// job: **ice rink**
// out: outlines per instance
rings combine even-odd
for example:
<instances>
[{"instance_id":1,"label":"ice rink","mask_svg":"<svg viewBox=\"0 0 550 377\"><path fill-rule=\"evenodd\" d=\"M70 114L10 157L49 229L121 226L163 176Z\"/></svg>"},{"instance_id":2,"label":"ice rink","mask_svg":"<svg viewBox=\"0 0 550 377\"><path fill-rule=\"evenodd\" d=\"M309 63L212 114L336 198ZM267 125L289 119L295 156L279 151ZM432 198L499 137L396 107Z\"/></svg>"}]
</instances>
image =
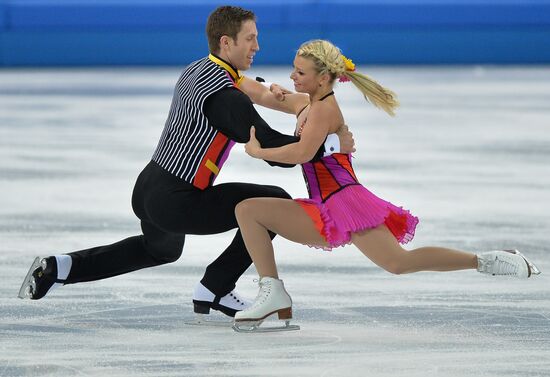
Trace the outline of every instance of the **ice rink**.
<instances>
[{"instance_id":1,"label":"ice rink","mask_svg":"<svg viewBox=\"0 0 550 377\"><path fill-rule=\"evenodd\" d=\"M42 300L33 302L15 297L34 256L68 252L114 242L139 233L139 224L129 204L135 178L150 159L163 127L180 68L128 69L0 70L0 377L35 376L151 376L423 376L550 376L550 114L550 67L358 67L398 93L402 106L395 119L367 104L350 83L339 84L335 91L358 147L353 164L362 183L379 196L411 210L421 220L411 247L439 245L473 251L507 248L520 248L544 273L526 281L490 277L471 271L394 276L380 269L351 246L328 253L277 239L275 245L282 278L294 301L294 323L302 327L297 332L240 335L229 328L194 327L184 324L193 318L191 298L193 287L209 263L227 246L235 232L209 236L188 236L182 258L175 263L96 282L71 285L58 289ZM242 146L236 146L216 183L238 181L277 184L296 197L307 196L300 169L277 169L246 155ZM257 67L248 74L291 87L288 68ZM269 124L289 134L294 130L293 117L261 109ZM255 270L252 266L238 283L239 292L251 298L256 295Z\"/></svg>"}]
</instances>

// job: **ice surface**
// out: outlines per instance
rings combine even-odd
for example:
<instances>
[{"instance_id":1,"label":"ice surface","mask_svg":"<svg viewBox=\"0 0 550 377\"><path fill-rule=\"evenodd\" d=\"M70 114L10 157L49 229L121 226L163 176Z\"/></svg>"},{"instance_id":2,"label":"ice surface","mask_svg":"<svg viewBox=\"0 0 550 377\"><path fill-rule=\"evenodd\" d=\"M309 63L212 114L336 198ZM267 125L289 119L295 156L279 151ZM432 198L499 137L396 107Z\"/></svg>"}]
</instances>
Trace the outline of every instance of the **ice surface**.
<instances>
[{"instance_id":1,"label":"ice surface","mask_svg":"<svg viewBox=\"0 0 550 377\"><path fill-rule=\"evenodd\" d=\"M412 247L436 244L473 251L500 248L519 248L537 264L544 274L527 281L491 278L474 272L428 273L394 276L376 267L351 246L328 253L278 239L276 245L280 273L294 301L295 321L303 330L288 333L236 334L229 328L205 328L184 325L192 316L191 294L205 267L229 242L234 232L210 236L189 236L183 257L175 263L101 281L62 287L38 303L16 299L19 286L35 256L67 252L113 242L139 232L139 225L130 208L130 197L135 177L150 158L164 124L179 69L128 69L0 70L0 313L0 376L520 376L549 376L550 366L550 270L548 239L550 228L550 67L459 67L443 68L359 67L399 94L402 107L394 120L367 104L349 82L338 86L335 93L358 143L354 163L360 180L377 195L409 209L421 219ZM237 145L217 182L242 181L281 185L297 198L307 195L299 169L281 170L252 159ZM290 86L287 68L257 67L251 74ZM294 128L291 116L260 110L272 126L290 134ZM239 291L252 298L256 292L253 267L239 280Z\"/></svg>"}]
</instances>

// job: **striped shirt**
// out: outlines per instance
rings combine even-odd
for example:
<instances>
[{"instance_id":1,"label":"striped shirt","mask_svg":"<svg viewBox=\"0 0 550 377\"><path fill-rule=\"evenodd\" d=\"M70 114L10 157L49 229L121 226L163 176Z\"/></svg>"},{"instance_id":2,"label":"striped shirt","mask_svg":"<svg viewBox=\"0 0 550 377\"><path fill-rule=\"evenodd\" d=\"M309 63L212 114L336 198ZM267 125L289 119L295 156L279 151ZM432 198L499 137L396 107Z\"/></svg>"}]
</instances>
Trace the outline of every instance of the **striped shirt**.
<instances>
[{"instance_id":1,"label":"striped shirt","mask_svg":"<svg viewBox=\"0 0 550 377\"><path fill-rule=\"evenodd\" d=\"M234 143L209 124L208 120L203 111L204 102L209 96L225 88L235 87L235 84L228 72L210 59L206 57L188 65L182 73L176 85L169 114L159 142L152 159L170 173L199 188L204 189L212 184Z\"/></svg>"}]
</instances>

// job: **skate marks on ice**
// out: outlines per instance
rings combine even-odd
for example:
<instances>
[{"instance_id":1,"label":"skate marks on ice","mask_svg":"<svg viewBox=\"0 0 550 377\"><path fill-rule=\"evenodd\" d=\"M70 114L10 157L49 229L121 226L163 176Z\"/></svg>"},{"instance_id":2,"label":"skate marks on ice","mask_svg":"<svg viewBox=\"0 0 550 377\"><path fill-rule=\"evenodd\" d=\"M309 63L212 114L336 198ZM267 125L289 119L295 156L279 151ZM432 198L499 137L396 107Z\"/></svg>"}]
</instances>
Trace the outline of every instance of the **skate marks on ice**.
<instances>
[{"instance_id":1,"label":"skate marks on ice","mask_svg":"<svg viewBox=\"0 0 550 377\"><path fill-rule=\"evenodd\" d=\"M107 281L63 287L39 302L19 300L6 286L0 288L2 295L13 297L1 303L0 348L0 376L63 376L112 374L118 376L222 376L230 368L240 375L257 376L326 376L355 375L367 369L372 376L460 376L485 374L506 376L543 375L550 367L548 352L550 345L550 306L544 286L550 282L546 274L541 275L542 282L491 279L474 273L468 274L390 276L375 268L358 268L343 257L333 261L329 274L323 265L282 264L281 268L287 272L295 300L294 319L301 327L301 331L247 335L237 334L230 328L213 328L188 326L184 323L194 318L190 295L182 294L181 287L191 287L201 272L195 265L176 264ZM37 353L29 353L38 339L48 343L48 348ZM165 282L177 279L179 284L166 287ZM318 282L313 288L305 284L312 279ZM14 286L20 282L20 276L14 276ZM27 267L26 261L18 269L24 272ZM252 281L252 276L245 275L244 280ZM350 275L356 281L350 286Z\"/></svg>"},{"instance_id":2,"label":"skate marks on ice","mask_svg":"<svg viewBox=\"0 0 550 377\"><path fill-rule=\"evenodd\" d=\"M420 376L423 369L426 375L474 375L476 370L488 370L487 362L498 375L514 375L521 370L528 370L535 376L550 368L550 361L546 355L550 342L548 313L526 312L521 308L473 305L433 305L428 306L419 305L373 306L346 306L333 310L312 307L296 310L295 319L301 324L301 331L259 334L248 336L234 333L230 328L201 327L184 325L192 316L191 306L163 305L147 305L106 309L60 316L44 316L38 311L23 318L10 317L0 327L2 340L0 376L50 376L96 375L100 372L113 372L119 376L168 376L192 374L196 375L223 376L223 370L230 367L240 374L276 376L279 372L299 376L339 376L344 372L351 375L367 368L374 375ZM48 349L35 353L28 352L38 338L48 342ZM470 359L469 363L460 366L457 362ZM234 361L239 359L239 367L233 366Z\"/></svg>"},{"instance_id":3,"label":"skate marks on ice","mask_svg":"<svg viewBox=\"0 0 550 377\"><path fill-rule=\"evenodd\" d=\"M330 321L327 317L324 322L310 322L302 320L302 330L309 331L322 328L337 334L342 338L342 344L331 348L339 357L327 357L325 366L319 376L357 375L358 371L367 370L370 376L476 376L480 375L517 376L529 374L547 377L550 366L550 318L548 310L530 311L511 305L434 305L428 306L369 306L341 308L340 315L347 317L348 321L342 321L336 314Z\"/></svg>"},{"instance_id":4,"label":"skate marks on ice","mask_svg":"<svg viewBox=\"0 0 550 377\"><path fill-rule=\"evenodd\" d=\"M512 306L495 306L451 305L436 306L431 305L427 307L365 307L350 309L364 314L365 319L374 324L391 324L395 326L422 329L433 329L461 338L476 338L490 340L494 343L521 342L550 346L550 319L548 313L532 311L527 313L523 308L516 308Z\"/></svg>"},{"instance_id":5,"label":"skate marks on ice","mask_svg":"<svg viewBox=\"0 0 550 377\"><path fill-rule=\"evenodd\" d=\"M194 318L190 320L187 320L183 323L190 326L213 327L221 327L230 328L233 324L233 319L222 314L218 315L214 313L212 309L210 314L195 313Z\"/></svg>"},{"instance_id":6,"label":"skate marks on ice","mask_svg":"<svg viewBox=\"0 0 550 377\"><path fill-rule=\"evenodd\" d=\"M37 313L30 318L11 318L0 326L0 376L52 376L103 375L110 373L119 376L152 376L221 375L237 360L243 360L239 368L230 367L238 373L251 364L258 371L270 363L273 356L281 358L289 352L289 342L295 345L290 347L295 352L307 352L339 342L339 337L317 329L299 338L276 336L271 338L269 348L265 347L266 337L249 337L236 334L230 327L224 328L185 326L184 321L189 319L190 307L185 308L169 305L161 306L121 307L111 310L102 310L63 316L44 316ZM47 347L36 349L37 342L47 342ZM255 362L247 362L251 354L255 354ZM244 340L239 338L255 338Z\"/></svg>"}]
</instances>

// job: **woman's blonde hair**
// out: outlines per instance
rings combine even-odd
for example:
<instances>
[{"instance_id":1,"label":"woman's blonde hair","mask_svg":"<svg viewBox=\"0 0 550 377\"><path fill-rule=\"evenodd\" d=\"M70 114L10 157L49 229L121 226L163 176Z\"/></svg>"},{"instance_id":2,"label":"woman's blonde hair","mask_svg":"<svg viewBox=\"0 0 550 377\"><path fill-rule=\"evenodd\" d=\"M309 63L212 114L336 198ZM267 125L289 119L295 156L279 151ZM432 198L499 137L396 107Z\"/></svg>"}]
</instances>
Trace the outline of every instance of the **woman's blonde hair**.
<instances>
[{"instance_id":1,"label":"woman's blonde hair","mask_svg":"<svg viewBox=\"0 0 550 377\"><path fill-rule=\"evenodd\" d=\"M332 82L337 78L344 78L350 80L363 94L366 100L390 115L395 116L394 111L399 105L397 98L395 93L379 84L371 78L361 73L347 69L344 57L339 48L334 45L330 42L325 40L312 40L302 44L298 50L297 55L302 57L311 59L315 66L316 71L320 74L330 74Z\"/></svg>"}]
</instances>

